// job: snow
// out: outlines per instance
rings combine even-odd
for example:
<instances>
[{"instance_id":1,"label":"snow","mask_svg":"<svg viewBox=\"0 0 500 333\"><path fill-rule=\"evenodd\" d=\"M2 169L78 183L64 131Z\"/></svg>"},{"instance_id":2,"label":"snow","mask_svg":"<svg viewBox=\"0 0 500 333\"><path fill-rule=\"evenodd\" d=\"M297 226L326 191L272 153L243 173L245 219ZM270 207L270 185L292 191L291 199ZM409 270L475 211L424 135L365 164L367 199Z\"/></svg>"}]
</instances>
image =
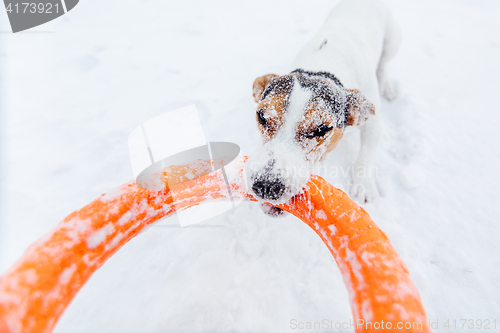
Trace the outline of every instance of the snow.
<instances>
[{"instance_id":1,"label":"snow","mask_svg":"<svg viewBox=\"0 0 500 333\"><path fill-rule=\"evenodd\" d=\"M70 267L65 269L59 277L59 283L62 284L67 284L70 280L72 276L75 272L77 268L76 264L72 264Z\"/></svg>"},{"instance_id":2,"label":"snow","mask_svg":"<svg viewBox=\"0 0 500 333\"><path fill-rule=\"evenodd\" d=\"M325 211L319 210L318 210L315 216L317 218L322 219L326 219L327 217L325 213L323 212ZM334 227L333 225L328 227L331 229L330 227L331 227L335 228Z\"/></svg>"},{"instance_id":3,"label":"snow","mask_svg":"<svg viewBox=\"0 0 500 333\"><path fill-rule=\"evenodd\" d=\"M196 103L207 140L236 142L245 156L254 152L261 143L256 127L252 89L253 79L268 73L285 74L300 48L313 36L334 4L330 0L302 1L203 2L84 0L67 15L22 34L1 34L2 84L2 209L0 223L0 273L5 272L32 242L42 236L69 213L132 178L127 143L129 133L140 124L173 109ZM378 184L383 196L375 203L363 205L399 252L420 292L429 320L439 322L439 331L448 331L442 324L448 319L496 319L500 331L500 262L498 189L500 185L500 145L498 94L500 71L499 2L494 0L462 1L405 1L387 0L402 28L404 42L391 70L400 83L400 95L395 101L382 103L384 132L377 159ZM227 213L191 227L180 228L175 216L137 235L97 271L72 302L57 325L55 332L289 332L292 319L301 322L348 322L352 318L346 289L332 256L315 232L291 215L277 220L263 215L258 204L245 202ZM325 163L329 182L347 190L351 162L356 155L356 145L341 144ZM1 13L1 31L9 30L6 14Z\"/></svg>"}]
</instances>

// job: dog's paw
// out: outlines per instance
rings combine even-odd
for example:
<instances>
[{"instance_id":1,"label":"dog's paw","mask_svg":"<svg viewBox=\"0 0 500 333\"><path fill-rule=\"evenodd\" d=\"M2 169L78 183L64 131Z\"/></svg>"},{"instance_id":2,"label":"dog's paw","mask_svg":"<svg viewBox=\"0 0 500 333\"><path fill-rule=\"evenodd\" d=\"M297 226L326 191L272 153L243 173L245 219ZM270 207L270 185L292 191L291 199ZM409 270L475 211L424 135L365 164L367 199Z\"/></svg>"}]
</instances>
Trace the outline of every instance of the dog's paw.
<instances>
[{"instance_id":1,"label":"dog's paw","mask_svg":"<svg viewBox=\"0 0 500 333\"><path fill-rule=\"evenodd\" d=\"M262 203L261 206L262 211L266 214L272 217L278 218L280 217L284 217L285 215L285 211L279 208L266 203Z\"/></svg>"},{"instance_id":2,"label":"dog's paw","mask_svg":"<svg viewBox=\"0 0 500 333\"><path fill-rule=\"evenodd\" d=\"M386 100L391 101L397 98L399 93L399 86L397 81L390 79L385 79L384 81L380 83L380 92L381 96L385 98Z\"/></svg>"},{"instance_id":3,"label":"dog's paw","mask_svg":"<svg viewBox=\"0 0 500 333\"><path fill-rule=\"evenodd\" d=\"M379 196L379 192L376 184L373 178L369 177L369 178L354 178L349 192L351 197L352 198L360 203L369 203L375 201Z\"/></svg>"}]
</instances>

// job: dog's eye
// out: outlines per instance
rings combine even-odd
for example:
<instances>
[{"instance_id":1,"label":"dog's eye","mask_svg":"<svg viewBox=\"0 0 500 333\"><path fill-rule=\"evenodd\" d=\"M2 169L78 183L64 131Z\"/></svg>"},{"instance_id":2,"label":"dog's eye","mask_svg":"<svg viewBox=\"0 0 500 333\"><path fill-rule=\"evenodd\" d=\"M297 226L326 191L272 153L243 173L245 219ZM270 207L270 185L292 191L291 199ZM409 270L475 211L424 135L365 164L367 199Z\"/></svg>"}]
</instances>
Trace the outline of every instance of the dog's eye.
<instances>
[{"instance_id":1,"label":"dog's eye","mask_svg":"<svg viewBox=\"0 0 500 333\"><path fill-rule=\"evenodd\" d=\"M265 118L262 110L259 110L257 113L257 117L260 124L265 127L267 128L268 126L268 124Z\"/></svg>"},{"instance_id":2,"label":"dog's eye","mask_svg":"<svg viewBox=\"0 0 500 333\"><path fill-rule=\"evenodd\" d=\"M318 137L322 137L324 136L334 128L323 124L319 126L316 129L305 134L306 137L309 138Z\"/></svg>"}]
</instances>

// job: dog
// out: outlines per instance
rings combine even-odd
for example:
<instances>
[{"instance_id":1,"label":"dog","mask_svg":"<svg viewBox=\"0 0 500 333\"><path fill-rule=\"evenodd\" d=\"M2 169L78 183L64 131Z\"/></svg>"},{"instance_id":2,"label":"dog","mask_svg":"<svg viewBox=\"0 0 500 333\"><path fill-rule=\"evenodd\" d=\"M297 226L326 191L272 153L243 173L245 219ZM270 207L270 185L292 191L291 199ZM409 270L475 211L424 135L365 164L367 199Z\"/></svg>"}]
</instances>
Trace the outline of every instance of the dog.
<instances>
[{"instance_id":1,"label":"dog","mask_svg":"<svg viewBox=\"0 0 500 333\"><path fill-rule=\"evenodd\" d=\"M391 101L397 96L397 85L388 75L387 65L397 52L401 40L399 27L385 4L376 0L343 0L331 11L319 32L301 50L293 63L290 73L283 75L269 74L256 78L253 85L253 96L256 103L256 120L263 139L263 145L259 152L251 156L247 164L247 169L251 191L261 201L274 205L286 202L302 192L310 178L312 166L322 159L338 145L347 126L355 126L360 128L360 148L355 167L367 167L371 162L381 133L379 119L374 115L380 111L380 95ZM350 195L361 202L370 202L380 196L373 176L358 177L354 172ZM272 215L280 214L279 209L266 204L263 210Z\"/></svg>"}]
</instances>

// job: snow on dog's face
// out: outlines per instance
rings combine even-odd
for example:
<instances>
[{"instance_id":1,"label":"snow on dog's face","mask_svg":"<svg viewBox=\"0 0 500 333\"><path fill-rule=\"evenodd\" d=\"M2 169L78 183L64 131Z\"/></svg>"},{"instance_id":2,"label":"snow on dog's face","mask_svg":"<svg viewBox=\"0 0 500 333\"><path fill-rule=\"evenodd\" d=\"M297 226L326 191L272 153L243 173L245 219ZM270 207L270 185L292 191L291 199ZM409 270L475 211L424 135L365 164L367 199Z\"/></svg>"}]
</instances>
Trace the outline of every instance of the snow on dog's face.
<instances>
[{"instance_id":1,"label":"snow on dog's face","mask_svg":"<svg viewBox=\"0 0 500 333\"><path fill-rule=\"evenodd\" d=\"M256 118L264 143L262 149L248 160L247 167L252 189L257 198L275 204L283 203L300 193L309 180L311 167L336 147L342 137L345 125L360 125L367 119L370 113L374 115L374 107L358 91L344 89L338 81L330 78L322 73L311 73L298 70L283 76L270 74L257 78L254 83L254 97L257 104Z\"/></svg>"}]
</instances>

